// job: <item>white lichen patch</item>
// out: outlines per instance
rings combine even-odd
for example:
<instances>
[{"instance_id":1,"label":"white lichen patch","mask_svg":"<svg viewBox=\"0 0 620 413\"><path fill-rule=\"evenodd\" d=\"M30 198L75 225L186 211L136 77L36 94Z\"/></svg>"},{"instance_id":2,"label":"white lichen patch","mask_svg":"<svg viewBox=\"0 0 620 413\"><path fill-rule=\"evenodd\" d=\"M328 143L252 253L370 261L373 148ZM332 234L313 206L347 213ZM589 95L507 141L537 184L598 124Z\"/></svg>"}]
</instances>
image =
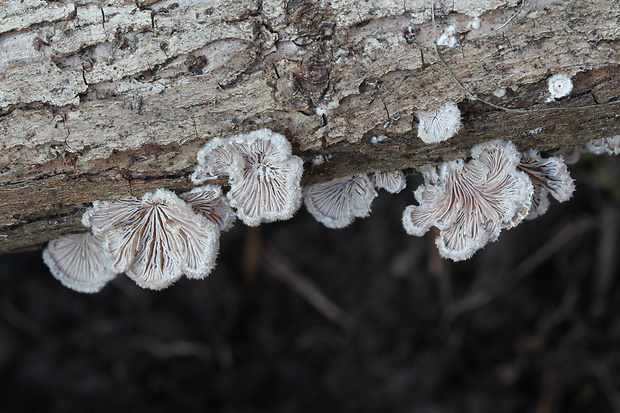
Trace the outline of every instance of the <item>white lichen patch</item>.
<instances>
[{"instance_id":1,"label":"white lichen patch","mask_svg":"<svg viewBox=\"0 0 620 413\"><path fill-rule=\"evenodd\" d=\"M496 240L502 229L512 228L523 220L530 209L533 186L527 175L517 170L520 159L520 154L512 143L497 140L475 146L472 150L472 160L467 163L461 160L444 163L438 169L428 166L422 170L426 182L414 192L419 205L406 207L402 221L407 234L421 236L433 226L439 228L439 235L435 241L441 256L457 261L466 260L488 243Z\"/></svg>"},{"instance_id":2,"label":"white lichen patch","mask_svg":"<svg viewBox=\"0 0 620 413\"><path fill-rule=\"evenodd\" d=\"M106 250L112 258L112 267L114 271L126 274L142 287L157 290L168 287L184 274L191 278L205 278L215 265L215 261L219 247L219 227L205 217L197 213L187 204L170 191L159 188L156 192L146 194L140 199L133 197L112 201L95 201L92 208L86 211L82 219L83 224L91 229L96 235L104 237Z\"/></svg>"},{"instance_id":3,"label":"white lichen patch","mask_svg":"<svg viewBox=\"0 0 620 413\"><path fill-rule=\"evenodd\" d=\"M366 174L358 174L348 177L338 178L327 182L315 184L304 188L304 198L306 207L316 220L331 228L342 228L348 226L356 217L367 217L370 213L372 201L377 195L373 184Z\"/></svg>"},{"instance_id":4,"label":"white lichen patch","mask_svg":"<svg viewBox=\"0 0 620 413\"><path fill-rule=\"evenodd\" d=\"M457 105L453 103L447 103L435 110L426 112L419 112L417 115L419 121L418 130L418 137L426 143L435 143L447 140L456 134L461 127L461 122L460 111Z\"/></svg>"},{"instance_id":5,"label":"white lichen patch","mask_svg":"<svg viewBox=\"0 0 620 413\"><path fill-rule=\"evenodd\" d=\"M78 292L93 293L100 291L107 283L116 277L117 272L113 270L111 260L104 247L104 240L102 236L89 233L84 233L66 236L50 241L43 252L43 259L53 276L65 286Z\"/></svg>"},{"instance_id":6,"label":"white lichen patch","mask_svg":"<svg viewBox=\"0 0 620 413\"><path fill-rule=\"evenodd\" d=\"M520 162L517 169L527 174L533 184L534 191L532 197L532 204L526 219L532 219L544 214L548 209L550 203L548 197L550 195L559 202L564 202L570 199L575 189L574 181L570 176L565 161L560 157L543 158L536 150L528 150L522 154Z\"/></svg>"}]
</instances>

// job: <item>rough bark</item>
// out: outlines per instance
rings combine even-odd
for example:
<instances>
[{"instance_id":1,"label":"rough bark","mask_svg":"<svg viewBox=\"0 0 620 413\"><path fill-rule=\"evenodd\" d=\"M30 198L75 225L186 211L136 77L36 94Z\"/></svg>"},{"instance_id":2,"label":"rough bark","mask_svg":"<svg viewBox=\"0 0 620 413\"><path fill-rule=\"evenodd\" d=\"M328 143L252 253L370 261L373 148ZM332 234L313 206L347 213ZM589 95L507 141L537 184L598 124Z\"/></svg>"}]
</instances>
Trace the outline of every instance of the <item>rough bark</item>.
<instances>
[{"instance_id":1,"label":"rough bark","mask_svg":"<svg viewBox=\"0 0 620 413\"><path fill-rule=\"evenodd\" d=\"M110 1L97 3L29 0L0 2L0 253L34 247L65 233L80 230L79 217L90 201L140 194L161 187L186 191L196 152L210 137L231 135L266 127L285 134L294 144L296 153L307 160L304 183L315 182L360 171L406 169L465 156L474 144L497 138L512 140L520 147L544 150L582 144L590 140L620 134L619 105L612 103L620 98L620 3L597 0L574 2L543 0L522 2L515 0L435 1L433 24L430 0L336 0L321 2L312 0ZM463 130L448 142L426 146L416 136L416 113L447 102L458 102L463 114ZM557 72L571 76L575 86L569 98L547 104L547 77ZM433 42L450 23L457 27L458 47L438 49L443 62L439 59ZM469 97L454 77L471 93L494 104L529 112L502 111ZM321 154L326 161L314 166L311 159ZM371 137L385 134L387 138L373 145ZM492 95L500 87L508 90L502 98ZM473 17L481 16L480 28L472 28Z\"/></svg>"}]
</instances>

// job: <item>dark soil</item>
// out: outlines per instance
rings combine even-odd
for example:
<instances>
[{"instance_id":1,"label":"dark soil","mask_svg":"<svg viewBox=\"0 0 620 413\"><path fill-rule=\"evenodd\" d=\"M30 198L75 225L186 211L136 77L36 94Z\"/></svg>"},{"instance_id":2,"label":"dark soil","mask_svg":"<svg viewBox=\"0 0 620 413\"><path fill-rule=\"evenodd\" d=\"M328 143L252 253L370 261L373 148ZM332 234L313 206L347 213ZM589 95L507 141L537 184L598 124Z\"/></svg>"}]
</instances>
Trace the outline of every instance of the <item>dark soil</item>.
<instances>
[{"instance_id":1,"label":"dark soil","mask_svg":"<svg viewBox=\"0 0 620 413\"><path fill-rule=\"evenodd\" d=\"M565 204L553 203L547 215L508 231L469 261L457 263L438 259L431 237L407 237L399 221L404 207L413 202L414 179L401 195L382 194L375 200L372 216L341 230L326 229L303 210L292 220L251 229L239 224L223 236L219 264L208 280L182 280L164 292L142 290L122 275L98 294L88 295L67 290L50 275L37 252L0 256L0 412L238 412L405 412L409 413L496 412L620 412L620 305L617 258L620 193L620 164L615 157L588 157L572 169L579 188L574 198Z\"/></svg>"}]
</instances>

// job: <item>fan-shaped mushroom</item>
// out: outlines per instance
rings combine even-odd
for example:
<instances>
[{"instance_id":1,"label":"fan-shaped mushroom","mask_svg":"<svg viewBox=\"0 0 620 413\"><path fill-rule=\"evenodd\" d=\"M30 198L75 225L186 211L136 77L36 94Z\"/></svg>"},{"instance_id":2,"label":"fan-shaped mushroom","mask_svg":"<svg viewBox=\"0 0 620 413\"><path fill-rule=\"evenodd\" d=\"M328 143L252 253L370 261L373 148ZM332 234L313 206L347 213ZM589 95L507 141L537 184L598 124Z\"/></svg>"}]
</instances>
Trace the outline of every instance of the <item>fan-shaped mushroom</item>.
<instances>
[{"instance_id":1,"label":"fan-shaped mushroom","mask_svg":"<svg viewBox=\"0 0 620 413\"><path fill-rule=\"evenodd\" d=\"M330 228L342 228L347 226L357 217L365 217L369 215L372 201L377 195L373 185L366 174L357 174L349 177L338 178L324 183L315 184L304 188L304 194L305 204L309 212L320 222Z\"/></svg>"},{"instance_id":2,"label":"fan-shaped mushroom","mask_svg":"<svg viewBox=\"0 0 620 413\"><path fill-rule=\"evenodd\" d=\"M230 178L239 178L239 174L243 169L244 161L241 155L232 147L229 139L217 138L212 139L199 150L197 156L198 164L194 172L190 177L194 185L202 185L206 180L215 178L220 175L229 175Z\"/></svg>"},{"instance_id":3,"label":"fan-shaped mushroom","mask_svg":"<svg viewBox=\"0 0 620 413\"><path fill-rule=\"evenodd\" d=\"M164 189L159 189L155 192L146 194L140 199L132 197L111 202L105 201L95 201L92 208L84 214L82 220L84 225L92 229L94 233L105 237L105 247L112 257L112 268L118 272L124 272L139 285L145 288L161 289L170 285L184 273L191 278L204 278L215 265L215 260L219 246L219 230L216 224L196 212L172 192Z\"/></svg>"},{"instance_id":4,"label":"fan-shaped mushroom","mask_svg":"<svg viewBox=\"0 0 620 413\"><path fill-rule=\"evenodd\" d=\"M565 163L561 157L542 158L540 154L535 150L528 150L522 154L520 162L517 169L526 173L532 181L534 190L532 197L532 205L526 219L532 219L544 214L547 210L550 202L547 195L551 194L557 201L562 202L567 201L572 196L575 186Z\"/></svg>"},{"instance_id":5,"label":"fan-shaped mushroom","mask_svg":"<svg viewBox=\"0 0 620 413\"><path fill-rule=\"evenodd\" d=\"M403 215L403 225L408 234L421 236L434 226L441 230L436 242L439 251L442 256L457 261L468 259L480 248L497 239L502 229L509 229L520 223L530 209L533 186L526 174L516 169L520 159L519 153L513 143L497 140L475 146L472 150L472 160L466 164L461 160L443 163L438 171L431 167L423 168L425 184L419 187L414 194L420 205L407 207Z\"/></svg>"},{"instance_id":6,"label":"fan-shaped mushroom","mask_svg":"<svg viewBox=\"0 0 620 413\"><path fill-rule=\"evenodd\" d=\"M237 210L237 215L246 225L256 226L263 222L269 222L291 218L301 204L301 189L300 182L303 171L303 161L292 153L291 145L284 136L267 129L262 129L245 134L233 136L227 139L214 138L199 152L198 161L207 172L216 174L225 173L229 176L231 188L227 195L231 206Z\"/></svg>"},{"instance_id":7,"label":"fan-shaped mushroom","mask_svg":"<svg viewBox=\"0 0 620 413\"><path fill-rule=\"evenodd\" d=\"M207 186L197 187L188 192L179 195L180 198L186 202L197 212L201 214L211 221L218 225L220 231L226 231L231 228L236 218L236 215L223 196L221 188L215 185L205 185Z\"/></svg>"},{"instance_id":8,"label":"fan-shaped mushroom","mask_svg":"<svg viewBox=\"0 0 620 413\"><path fill-rule=\"evenodd\" d=\"M43 259L54 277L67 287L79 292L92 293L98 292L111 280L116 277L116 273L112 268L111 260L104 248L104 241L103 237L90 233L80 233L66 236L50 241L43 252Z\"/></svg>"},{"instance_id":9,"label":"fan-shaped mushroom","mask_svg":"<svg viewBox=\"0 0 620 413\"><path fill-rule=\"evenodd\" d=\"M456 134L461 127L460 111L457 105L453 103L447 103L435 110L427 112L419 112L417 116L419 120L418 133L419 138L426 143L435 143L447 140Z\"/></svg>"},{"instance_id":10,"label":"fan-shaped mushroom","mask_svg":"<svg viewBox=\"0 0 620 413\"><path fill-rule=\"evenodd\" d=\"M400 170L398 171L387 172L379 171L375 171L369 174L369 178L376 188L381 188L393 194L398 193L406 187L406 183L405 174Z\"/></svg>"}]
</instances>

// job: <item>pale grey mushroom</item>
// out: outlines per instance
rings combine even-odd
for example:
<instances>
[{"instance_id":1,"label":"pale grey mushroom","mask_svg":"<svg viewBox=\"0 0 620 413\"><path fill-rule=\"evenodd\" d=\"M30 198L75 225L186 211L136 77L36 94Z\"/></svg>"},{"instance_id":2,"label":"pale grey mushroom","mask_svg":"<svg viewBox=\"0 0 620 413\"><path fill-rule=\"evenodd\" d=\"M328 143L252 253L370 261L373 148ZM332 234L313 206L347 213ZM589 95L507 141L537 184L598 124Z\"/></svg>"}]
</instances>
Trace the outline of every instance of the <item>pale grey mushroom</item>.
<instances>
[{"instance_id":1,"label":"pale grey mushroom","mask_svg":"<svg viewBox=\"0 0 620 413\"><path fill-rule=\"evenodd\" d=\"M211 221L218 225L220 231L226 231L231 228L236 218L236 214L228 204L222 193L221 187L214 185L205 185L207 186L197 187L188 192L179 195L179 197L187 203L197 212L201 214Z\"/></svg>"},{"instance_id":2,"label":"pale grey mushroom","mask_svg":"<svg viewBox=\"0 0 620 413\"><path fill-rule=\"evenodd\" d=\"M100 291L107 283L116 277L117 273L112 268L111 260L104 248L104 241L103 237L90 233L81 233L66 236L50 241L43 252L43 259L53 276L65 286L78 292L93 293Z\"/></svg>"},{"instance_id":3,"label":"pale grey mushroom","mask_svg":"<svg viewBox=\"0 0 620 413\"><path fill-rule=\"evenodd\" d=\"M196 212L187 204L170 191L163 189L159 189L153 193L147 193L140 199L133 197L110 202L106 201L95 201L92 208L86 211L82 219L83 224L91 229L94 233L105 237L105 248L112 258L112 267L114 271L125 273L142 287L158 290L169 286L184 274L191 278L205 278L214 267L219 245L219 229L216 224Z\"/></svg>"},{"instance_id":4,"label":"pale grey mushroom","mask_svg":"<svg viewBox=\"0 0 620 413\"><path fill-rule=\"evenodd\" d=\"M561 157L542 158L538 151L532 149L523 153L517 169L527 174L532 181L534 190L532 197L532 205L526 219L532 219L542 215L547 211L550 203L548 196L549 194L559 202L565 202L571 197L575 189L574 181L570 176L566 164Z\"/></svg>"},{"instance_id":5,"label":"pale grey mushroom","mask_svg":"<svg viewBox=\"0 0 620 413\"><path fill-rule=\"evenodd\" d=\"M441 256L457 261L468 259L478 250L497 239L502 229L509 229L521 222L530 209L533 186L527 175L516 169L520 159L520 155L513 143L497 140L475 146L471 153L473 159L466 164L461 160L444 163L437 170L432 167L423 168L425 183L415 191L415 197L420 205L406 207L402 220L405 230L411 235L421 236L433 226L439 228L439 235L435 241Z\"/></svg>"},{"instance_id":6,"label":"pale grey mushroom","mask_svg":"<svg viewBox=\"0 0 620 413\"><path fill-rule=\"evenodd\" d=\"M381 188L393 194L401 192L406 186L406 180L405 175L402 171L398 170L398 171L387 172L379 171L375 171L369 174L369 178L376 188Z\"/></svg>"},{"instance_id":7,"label":"pale grey mushroom","mask_svg":"<svg viewBox=\"0 0 620 413\"><path fill-rule=\"evenodd\" d=\"M573 83L569 76L565 74L556 74L549 77L548 82L548 89L551 96L547 101L552 101L569 95L573 88Z\"/></svg>"},{"instance_id":8,"label":"pale grey mushroom","mask_svg":"<svg viewBox=\"0 0 620 413\"><path fill-rule=\"evenodd\" d=\"M352 176L335 179L327 182L310 185L304 188L304 198L306 207L316 220L331 228L342 228L347 226L357 217L367 217L370 212L371 203L377 194L372 183L366 174L357 174Z\"/></svg>"},{"instance_id":9,"label":"pale grey mushroom","mask_svg":"<svg viewBox=\"0 0 620 413\"><path fill-rule=\"evenodd\" d=\"M237 216L247 225L256 227L259 223L290 219L301 205L301 189L300 182L303 171L303 161L292 153L291 145L284 136L268 129L262 129L245 134L233 136L223 141L218 141L201 154L204 160L213 159L230 159L227 167L221 166L213 167L214 171L219 169L228 174L231 188L227 195L231 207L236 208ZM228 155L213 155L210 151L224 151L224 149L231 151Z\"/></svg>"},{"instance_id":10,"label":"pale grey mushroom","mask_svg":"<svg viewBox=\"0 0 620 413\"><path fill-rule=\"evenodd\" d=\"M418 137L427 144L436 143L447 140L456 134L461 127L461 120L460 111L457 105L453 103L447 103L437 109L426 112L419 112L417 115L419 121L418 130Z\"/></svg>"},{"instance_id":11,"label":"pale grey mushroom","mask_svg":"<svg viewBox=\"0 0 620 413\"><path fill-rule=\"evenodd\" d=\"M244 162L242 157L237 151L233 149L229 140L217 137L212 139L199 150L197 154L197 158L198 164L194 172L190 177L193 185L201 185L208 180L216 178L221 175L228 175L232 178L239 178L239 174L243 169Z\"/></svg>"},{"instance_id":12,"label":"pale grey mushroom","mask_svg":"<svg viewBox=\"0 0 620 413\"><path fill-rule=\"evenodd\" d=\"M607 138L595 139L591 141L585 145L585 151L591 153L599 155L605 154L614 155L620 155L620 135L611 137Z\"/></svg>"}]
</instances>

